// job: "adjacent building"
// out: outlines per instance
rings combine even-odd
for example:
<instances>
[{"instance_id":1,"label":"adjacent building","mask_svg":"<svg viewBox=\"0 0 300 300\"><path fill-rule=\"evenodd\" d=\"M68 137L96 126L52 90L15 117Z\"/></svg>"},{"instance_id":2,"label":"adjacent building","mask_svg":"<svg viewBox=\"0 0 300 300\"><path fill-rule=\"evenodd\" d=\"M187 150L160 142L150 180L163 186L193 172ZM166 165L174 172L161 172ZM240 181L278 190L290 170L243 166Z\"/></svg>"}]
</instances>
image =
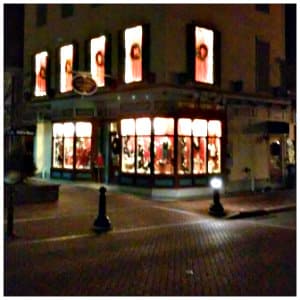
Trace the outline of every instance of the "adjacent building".
<instances>
[{"instance_id":1,"label":"adjacent building","mask_svg":"<svg viewBox=\"0 0 300 300\"><path fill-rule=\"evenodd\" d=\"M25 80L25 91L29 94L31 111L35 112L35 158L39 173L44 177L59 178L71 180L98 180L99 173L105 183L137 188L158 195L174 195L199 194L207 190L209 179L213 176L223 176L228 190L240 190L282 186L286 184L288 166L295 165L295 111L283 85L284 80L282 71L285 60L285 24L284 5L278 4L107 4L25 4L24 69L26 74L31 74Z\"/></svg>"}]
</instances>

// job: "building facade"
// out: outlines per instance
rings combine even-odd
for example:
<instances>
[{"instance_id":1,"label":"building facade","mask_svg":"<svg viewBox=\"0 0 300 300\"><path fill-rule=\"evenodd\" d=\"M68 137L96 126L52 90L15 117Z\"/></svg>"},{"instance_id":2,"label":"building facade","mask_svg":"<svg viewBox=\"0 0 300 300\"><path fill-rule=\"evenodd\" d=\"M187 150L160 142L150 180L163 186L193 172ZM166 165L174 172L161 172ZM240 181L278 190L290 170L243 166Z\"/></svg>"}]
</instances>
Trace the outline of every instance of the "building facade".
<instances>
[{"instance_id":1,"label":"building facade","mask_svg":"<svg viewBox=\"0 0 300 300\"><path fill-rule=\"evenodd\" d=\"M25 6L25 23L24 68L31 76L24 85L31 94L30 105L36 115L35 156L38 171L42 176L55 178L97 180L98 174L105 183L131 187L140 187L152 193L198 194L206 190L210 178L216 175L225 177L227 190L255 189L268 186L281 186L285 184L288 166L295 163L295 116L289 99L282 91L282 73L280 67L285 58L284 6L279 4L261 5L219 4L215 5L181 4L146 5L112 4L101 5L91 4L34 4Z\"/></svg>"}]
</instances>

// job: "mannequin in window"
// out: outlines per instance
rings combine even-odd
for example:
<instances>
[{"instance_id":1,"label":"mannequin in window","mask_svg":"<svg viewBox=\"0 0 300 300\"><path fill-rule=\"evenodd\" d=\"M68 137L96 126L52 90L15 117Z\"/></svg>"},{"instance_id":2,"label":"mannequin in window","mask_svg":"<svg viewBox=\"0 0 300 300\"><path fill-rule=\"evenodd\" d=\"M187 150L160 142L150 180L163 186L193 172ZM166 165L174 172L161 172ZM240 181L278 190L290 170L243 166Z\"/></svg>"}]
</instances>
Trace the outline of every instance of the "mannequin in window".
<instances>
[{"instance_id":1,"label":"mannequin in window","mask_svg":"<svg viewBox=\"0 0 300 300\"><path fill-rule=\"evenodd\" d=\"M144 168L145 164L144 154L144 150L141 144L138 144L138 153L137 151L138 159L138 168Z\"/></svg>"},{"instance_id":2,"label":"mannequin in window","mask_svg":"<svg viewBox=\"0 0 300 300\"><path fill-rule=\"evenodd\" d=\"M180 167L181 169L184 173L188 171L186 155L187 151L187 145L184 137L180 138Z\"/></svg>"},{"instance_id":3,"label":"mannequin in window","mask_svg":"<svg viewBox=\"0 0 300 300\"><path fill-rule=\"evenodd\" d=\"M218 149L216 141L216 138L211 138L209 139L208 148L208 158L209 156L208 163L208 168L210 173L218 172L219 170L219 164Z\"/></svg>"}]
</instances>

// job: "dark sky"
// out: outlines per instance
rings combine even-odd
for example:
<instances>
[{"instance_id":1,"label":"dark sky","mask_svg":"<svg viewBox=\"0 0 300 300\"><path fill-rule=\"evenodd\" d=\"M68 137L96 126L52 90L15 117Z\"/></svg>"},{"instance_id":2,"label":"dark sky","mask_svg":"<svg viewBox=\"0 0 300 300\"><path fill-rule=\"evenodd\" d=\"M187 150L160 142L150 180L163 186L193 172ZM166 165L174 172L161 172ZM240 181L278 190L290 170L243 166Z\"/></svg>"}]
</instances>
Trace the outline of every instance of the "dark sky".
<instances>
[{"instance_id":1,"label":"dark sky","mask_svg":"<svg viewBox=\"0 0 300 300\"><path fill-rule=\"evenodd\" d=\"M5 4L4 7L4 66L5 68L9 66L18 67L23 68L23 40L24 16L23 12L24 12L24 4Z\"/></svg>"},{"instance_id":2,"label":"dark sky","mask_svg":"<svg viewBox=\"0 0 300 300\"><path fill-rule=\"evenodd\" d=\"M286 59L288 63L296 63L296 4L287 4L286 7Z\"/></svg>"}]
</instances>

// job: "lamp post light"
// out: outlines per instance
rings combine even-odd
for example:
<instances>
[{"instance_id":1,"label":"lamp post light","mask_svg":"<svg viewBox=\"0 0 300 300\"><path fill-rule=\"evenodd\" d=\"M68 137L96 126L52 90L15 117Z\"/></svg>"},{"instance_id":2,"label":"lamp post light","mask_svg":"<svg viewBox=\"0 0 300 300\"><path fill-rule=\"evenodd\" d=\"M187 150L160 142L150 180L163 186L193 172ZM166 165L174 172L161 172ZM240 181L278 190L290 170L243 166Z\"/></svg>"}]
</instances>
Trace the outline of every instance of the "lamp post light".
<instances>
[{"instance_id":1,"label":"lamp post light","mask_svg":"<svg viewBox=\"0 0 300 300\"><path fill-rule=\"evenodd\" d=\"M225 215L224 209L221 203L220 202L220 189L222 188L223 184L223 182L221 178L217 177L213 177L210 181L210 186L212 187L213 191L213 203L210 207L209 210L209 214L213 215L214 216L221 217Z\"/></svg>"}]
</instances>

